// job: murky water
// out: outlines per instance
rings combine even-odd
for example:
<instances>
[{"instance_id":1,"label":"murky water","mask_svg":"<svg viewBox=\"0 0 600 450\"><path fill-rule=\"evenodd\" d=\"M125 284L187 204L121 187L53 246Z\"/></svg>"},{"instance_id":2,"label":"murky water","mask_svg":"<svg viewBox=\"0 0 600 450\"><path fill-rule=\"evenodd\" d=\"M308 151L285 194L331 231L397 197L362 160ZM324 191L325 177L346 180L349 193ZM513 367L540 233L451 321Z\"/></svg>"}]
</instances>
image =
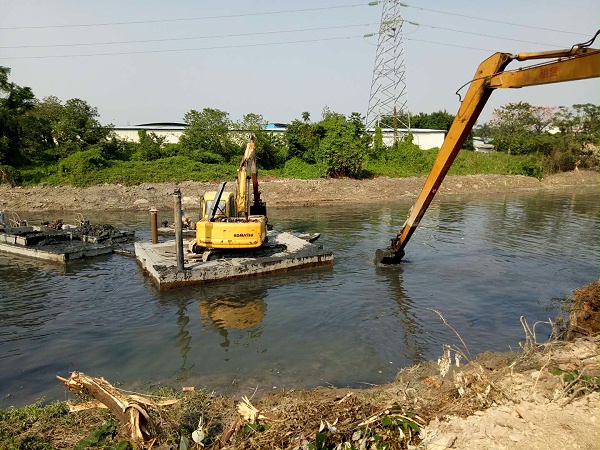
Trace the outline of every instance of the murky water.
<instances>
[{"instance_id":1,"label":"murky water","mask_svg":"<svg viewBox=\"0 0 600 450\"><path fill-rule=\"evenodd\" d=\"M378 268L373 263L375 249L386 245L405 219L410 203L269 209L270 222L281 230L322 233L317 243L334 252L334 268L314 269L161 292L144 276L132 257L113 255L70 264L67 268L0 254L0 406L21 405L43 397L48 400L68 398L56 376L79 370L135 390L163 383L177 387L194 386L224 393L244 393L326 385L361 387L391 381L402 367L440 356L443 344L461 344L453 332L433 310L437 310L460 335L473 355L486 350L504 351L517 348L524 336L519 319L523 315L530 324L554 318L560 313L559 300L570 295L574 289L596 279L599 271L598 220L598 194L502 196L487 200L435 200L408 246L406 257L399 267ZM148 213L87 216L93 222L107 222L135 230L139 239L149 240ZM40 213L24 217L33 222L61 217ZM539 339L547 337L549 327L537 327ZM172 214L164 211L158 220L169 220Z\"/></svg>"}]
</instances>

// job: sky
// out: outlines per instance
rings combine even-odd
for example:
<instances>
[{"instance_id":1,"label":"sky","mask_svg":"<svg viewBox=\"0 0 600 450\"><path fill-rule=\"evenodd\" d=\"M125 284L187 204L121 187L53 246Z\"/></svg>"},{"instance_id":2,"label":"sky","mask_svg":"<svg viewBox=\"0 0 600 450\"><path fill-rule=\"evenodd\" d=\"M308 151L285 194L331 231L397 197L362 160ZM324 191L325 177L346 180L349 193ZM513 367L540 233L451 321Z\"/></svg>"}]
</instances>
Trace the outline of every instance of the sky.
<instances>
[{"instance_id":1,"label":"sky","mask_svg":"<svg viewBox=\"0 0 600 450\"><path fill-rule=\"evenodd\" d=\"M320 120L324 108L349 116L352 112L367 113L383 2L370 6L371 0L172 0L105 0L101 1L77 0L0 0L0 65L11 68L11 81L21 86L30 86L38 99L53 95L64 101L79 97L98 109L100 122L120 126L157 122L181 122L187 111L209 108L223 110L236 122L249 113L261 114L267 122L290 122L308 111L313 122ZM519 53L568 48L577 43L588 41L598 30L599 8L596 0L509 0L501 1L435 0L427 1L407 0L401 9L406 101L411 114L445 111L455 115L460 105L456 90L472 79L479 64L495 52ZM487 122L496 108L522 101L537 106L570 106L583 103L599 104L598 78L543 86L495 91L477 123ZM520 67L520 63L511 63L508 69Z\"/></svg>"}]
</instances>

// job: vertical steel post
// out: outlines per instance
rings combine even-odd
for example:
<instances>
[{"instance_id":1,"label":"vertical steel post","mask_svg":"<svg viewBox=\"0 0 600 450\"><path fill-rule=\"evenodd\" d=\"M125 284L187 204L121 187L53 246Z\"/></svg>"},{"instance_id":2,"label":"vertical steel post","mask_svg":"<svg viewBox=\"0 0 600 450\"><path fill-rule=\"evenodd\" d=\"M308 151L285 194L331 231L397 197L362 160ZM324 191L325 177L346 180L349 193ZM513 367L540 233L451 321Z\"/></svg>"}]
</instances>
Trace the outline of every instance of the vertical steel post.
<instances>
[{"instance_id":1,"label":"vertical steel post","mask_svg":"<svg viewBox=\"0 0 600 450\"><path fill-rule=\"evenodd\" d=\"M174 192L174 208L175 232L176 248L177 270L184 270L183 242L182 217L181 192L179 188L176 188Z\"/></svg>"},{"instance_id":2,"label":"vertical steel post","mask_svg":"<svg viewBox=\"0 0 600 450\"><path fill-rule=\"evenodd\" d=\"M158 242L158 227L157 214L158 210L154 207L150 209L151 221L151 240L152 244L157 244Z\"/></svg>"}]
</instances>

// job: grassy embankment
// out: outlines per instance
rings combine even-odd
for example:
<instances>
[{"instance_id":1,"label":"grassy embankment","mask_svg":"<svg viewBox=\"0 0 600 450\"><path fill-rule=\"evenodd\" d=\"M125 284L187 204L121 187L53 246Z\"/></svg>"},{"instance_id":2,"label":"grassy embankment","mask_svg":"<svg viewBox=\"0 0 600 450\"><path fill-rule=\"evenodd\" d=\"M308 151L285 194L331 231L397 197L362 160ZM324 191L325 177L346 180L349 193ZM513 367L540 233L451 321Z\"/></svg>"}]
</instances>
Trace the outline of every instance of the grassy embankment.
<instances>
[{"instance_id":1,"label":"grassy embankment","mask_svg":"<svg viewBox=\"0 0 600 450\"><path fill-rule=\"evenodd\" d=\"M212 181L235 178L238 162L211 164L204 163L182 156L174 156L153 161L131 161L105 160L100 157L83 158L79 156L67 158L57 165L45 167L34 167L21 170L19 184L26 185L38 184L88 186L103 183L133 185L148 182ZM501 153L492 153L486 154L469 151L461 151L450 170L449 175L472 175L479 174L522 175L538 177L543 176L543 158L536 156L518 156ZM437 154L437 149L421 151L415 146L403 146L396 151L389 150L375 158L367 159L363 166L363 174L365 178L379 176L400 177L421 176L427 174L431 168ZM281 168L266 170L260 169L260 174L282 178L315 179L321 177L325 174L324 168L317 164L310 164L295 158L287 161Z\"/></svg>"}]
</instances>

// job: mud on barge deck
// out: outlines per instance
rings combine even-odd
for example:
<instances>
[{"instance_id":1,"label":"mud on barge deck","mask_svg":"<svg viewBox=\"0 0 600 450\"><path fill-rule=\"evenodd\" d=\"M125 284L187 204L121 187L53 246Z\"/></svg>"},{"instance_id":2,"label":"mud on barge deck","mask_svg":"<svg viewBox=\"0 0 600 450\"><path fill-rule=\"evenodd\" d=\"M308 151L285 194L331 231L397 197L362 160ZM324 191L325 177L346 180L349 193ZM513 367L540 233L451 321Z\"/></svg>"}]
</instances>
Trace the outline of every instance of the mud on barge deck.
<instances>
[{"instance_id":1,"label":"mud on barge deck","mask_svg":"<svg viewBox=\"0 0 600 450\"><path fill-rule=\"evenodd\" d=\"M135 243L135 253L138 263L160 289L169 289L187 285L208 283L230 279L261 275L295 269L329 265L333 265L333 254L310 242L286 232L271 230L267 234L268 242L255 252L237 256L204 261L197 255L184 250L185 265L183 270L178 270L176 258L176 240L171 240L166 242L154 244L146 242L142 243ZM184 238L184 248L187 248L187 240Z\"/></svg>"},{"instance_id":2,"label":"mud on barge deck","mask_svg":"<svg viewBox=\"0 0 600 450\"><path fill-rule=\"evenodd\" d=\"M85 224L77 227L73 226L67 226L62 229L52 229L42 226L25 226L0 228L0 252L8 253L27 258L31 258L59 263L67 263L68 261L113 253L116 244L133 241L134 233L115 230L111 225L93 225Z\"/></svg>"}]
</instances>

